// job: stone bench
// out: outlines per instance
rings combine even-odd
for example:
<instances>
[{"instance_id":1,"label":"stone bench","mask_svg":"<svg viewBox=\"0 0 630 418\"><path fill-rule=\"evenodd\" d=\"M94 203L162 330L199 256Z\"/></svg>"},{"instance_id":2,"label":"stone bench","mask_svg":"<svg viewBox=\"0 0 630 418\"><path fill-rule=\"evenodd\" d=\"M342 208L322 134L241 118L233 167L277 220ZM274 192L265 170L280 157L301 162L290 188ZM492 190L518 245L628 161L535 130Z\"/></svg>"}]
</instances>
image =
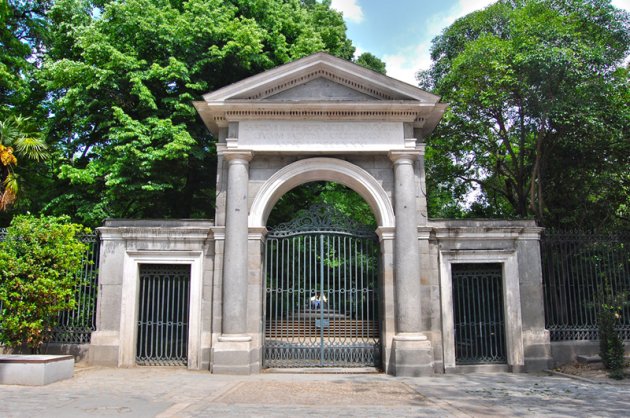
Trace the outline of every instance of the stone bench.
<instances>
[{"instance_id":1,"label":"stone bench","mask_svg":"<svg viewBox=\"0 0 630 418\"><path fill-rule=\"evenodd\" d=\"M37 386L46 385L54 382L71 378L73 376L74 364L74 357L70 355L0 355L0 384L11 385L16 385Z\"/></svg>"}]
</instances>

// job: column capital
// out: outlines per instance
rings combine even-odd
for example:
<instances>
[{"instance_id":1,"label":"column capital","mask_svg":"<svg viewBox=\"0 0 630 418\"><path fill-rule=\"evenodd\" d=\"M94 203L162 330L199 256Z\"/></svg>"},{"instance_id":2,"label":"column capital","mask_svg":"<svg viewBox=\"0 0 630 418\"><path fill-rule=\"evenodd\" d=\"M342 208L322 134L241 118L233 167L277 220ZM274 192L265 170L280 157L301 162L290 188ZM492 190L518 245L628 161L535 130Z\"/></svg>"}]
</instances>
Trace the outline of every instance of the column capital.
<instances>
[{"instance_id":1,"label":"column capital","mask_svg":"<svg viewBox=\"0 0 630 418\"><path fill-rule=\"evenodd\" d=\"M393 227L378 227L376 231L376 233L379 239L379 241L388 240L393 240L395 237L395 228Z\"/></svg>"},{"instance_id":2,"label":"column capital","mask_svg":"<svg viewBox=\"0 0 630 418\"><path fill-rule=\"evenodd\" d=\"M423 153L418 149L414 149L412 150L395 150L389 151L388 156L394 164L413 164L418 158Z\"/></svg>"},{"instance_id":3,"label":"column capital","mask_svg":"<svg viewBox=\"0 0 630 418\"><path fill-rule=\"evenodd\" d=\"M249 150L225 150L222 154L223 158L228 161L231 162L235 161L246 162L246 163L252 160L253 156L253 152Z\"/></svg>"}]
</instances>

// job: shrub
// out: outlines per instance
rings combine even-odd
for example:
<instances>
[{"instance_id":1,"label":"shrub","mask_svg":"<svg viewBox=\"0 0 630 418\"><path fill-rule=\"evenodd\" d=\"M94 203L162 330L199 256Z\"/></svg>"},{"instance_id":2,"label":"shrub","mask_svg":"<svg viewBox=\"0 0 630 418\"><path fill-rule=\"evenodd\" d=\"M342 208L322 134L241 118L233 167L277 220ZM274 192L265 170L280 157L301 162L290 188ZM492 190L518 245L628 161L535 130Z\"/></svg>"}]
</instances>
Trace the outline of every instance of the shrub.
<instances>
[{"instance_id":1,"label":"shrub","mask_svg":"<svg viewBox=\"0 0 630 418\"><path fill-rule=\"evenodd\" d=\"M600 345L600 356L604 366L609 372L609 377L616 379L623 379L624 359L624 344L620 336L615 327L622 315L624 306L627 302L627 292L614 292L608 281L605 280L603 286L599 289L597 297L597 317Z\"/></svg>"},{"instance_id":2,"label":"shrub","mask_svg":"<svg viewBox=\"0 0 630 418\"><path fill-rule=\"evenodd\" d=\"M9 227L5 240L0 243L0 299L2 310L0 318L0 341L12 349L37 351L55 325L60 311L71 309L75 306L74 291L82 276L78 274L87 245L81 241L79 236L89 231L82 226L70 223L68 217L36 217L29 215L15 216Z\"/></svg>"}]
</instances>

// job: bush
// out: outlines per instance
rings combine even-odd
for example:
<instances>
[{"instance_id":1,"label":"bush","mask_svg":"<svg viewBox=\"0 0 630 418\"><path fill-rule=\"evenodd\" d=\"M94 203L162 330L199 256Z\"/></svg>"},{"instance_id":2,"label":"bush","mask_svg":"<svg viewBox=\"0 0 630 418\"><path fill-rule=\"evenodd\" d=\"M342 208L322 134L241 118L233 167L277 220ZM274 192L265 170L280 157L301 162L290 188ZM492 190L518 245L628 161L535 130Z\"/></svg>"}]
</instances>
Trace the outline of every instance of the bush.
<instances>
[{"instance_id":1,"label":"bush","mask_svg":"<svg viewBox=\"0 0 630 418\"><path fill-rule=\"evenodd\" d=\"M74 292L80 280L79 272L87 245L80 240L80 236L89 231L82 226L70 223L68 217L36 217L29 215L15 217L11 223L4 241L0 243L0 305L2 309L0 320L0 342L11 348L23 351L37 351L55 325L60 311L71 309L75 306Z\"/></svg>"},{"instance_id":2,"label":"bush","mask_svg":"<svg viewBox=\"0 0 630 418\"><path fill-rule=\"evenodd\" d=\"M606 279L603 286L599 289L597 297L597 317L600 345L600 356L604 366L609 372L609 377L616 379L623 379L624 375L624 344L615 327L621 317L624 306L627 302L627 292L621 292L615 293Z\"/></svg>"}]
</instances>

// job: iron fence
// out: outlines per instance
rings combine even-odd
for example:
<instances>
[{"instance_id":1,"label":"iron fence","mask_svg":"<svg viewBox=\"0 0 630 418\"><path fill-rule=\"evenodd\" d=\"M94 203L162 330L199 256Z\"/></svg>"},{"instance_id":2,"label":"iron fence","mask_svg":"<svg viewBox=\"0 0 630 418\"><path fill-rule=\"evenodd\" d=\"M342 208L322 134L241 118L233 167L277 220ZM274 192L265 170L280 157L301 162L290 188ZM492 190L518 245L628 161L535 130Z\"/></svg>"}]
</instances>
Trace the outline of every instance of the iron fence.
<instances>
[{"instance_id":1,"label":"iron fence","mask_svg":"<svg viewBox=\"0 0 630 418\"><path fill-rule=\"evenodd\" d=\"M76 289L75 296L76 304L74 309L61 312L56 325L47 339L47 343L78 344L90 343L91 334L96 328L96 304L98 281L98 270L99 247L100 241L96 232L81 236L81 241L88 244L79 273L80 279ZM0 228L0 242L6 238L7 232L6 228ZM2 310L2 304L0 300L0 313Z\"/></svg>"},{"instance_id":2,"label":"iron fence","mask_svg":"<svg viewBox=\"0 0 630 418\"><path fill-rule=\"evenodd\" d=\"M545 231L541 241L541 251L545 300L545 321L552 341L583 340L598 340L598 334L596 314L596 297L607 281L613 292L630 291L630 232L611 234L576 232ZM617 327L623 339L630 340L630 307L626 306Z\"/></svg>"}]
</instances>

